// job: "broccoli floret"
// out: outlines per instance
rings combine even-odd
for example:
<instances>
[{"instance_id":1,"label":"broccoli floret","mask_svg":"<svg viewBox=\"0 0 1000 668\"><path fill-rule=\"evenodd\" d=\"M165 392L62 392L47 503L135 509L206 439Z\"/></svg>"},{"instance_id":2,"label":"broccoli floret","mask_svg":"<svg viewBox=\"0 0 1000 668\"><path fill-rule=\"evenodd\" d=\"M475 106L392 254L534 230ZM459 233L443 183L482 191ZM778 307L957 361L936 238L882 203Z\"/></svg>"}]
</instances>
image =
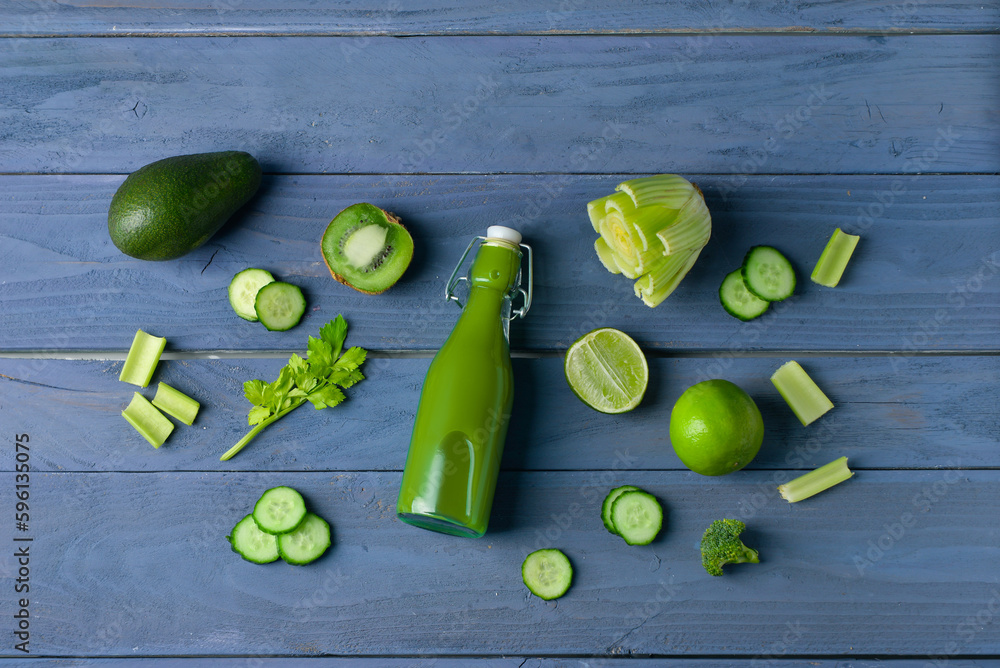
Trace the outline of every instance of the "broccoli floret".
<instances>
[{"instance_id":1,"label":"broccoli floret","mask_svg":"<svg viewBox=\"0 0 1000 668\"><path fill-rule=\"evenodd\" d=\"M710 575L717 576L723 575L722 566L731 563L759 563L758 552L745 546L739 537L746 525L741 521L729 519L715 520L704 533L701 543L701 550L703 566Z\"/></svg>"}]
</instances>

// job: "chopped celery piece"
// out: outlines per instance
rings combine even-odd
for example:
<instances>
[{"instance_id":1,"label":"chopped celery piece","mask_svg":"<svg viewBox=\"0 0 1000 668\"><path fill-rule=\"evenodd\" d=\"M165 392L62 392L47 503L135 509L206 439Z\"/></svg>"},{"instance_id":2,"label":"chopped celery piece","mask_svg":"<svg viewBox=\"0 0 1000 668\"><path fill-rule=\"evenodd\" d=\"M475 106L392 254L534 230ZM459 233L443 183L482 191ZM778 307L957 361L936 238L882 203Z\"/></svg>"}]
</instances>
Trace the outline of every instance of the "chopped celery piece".
<instances>
[{"instance_id":1,"label":"chopped celery piece","mask_svg":"<svg viewBox=\"0 0 1000 668\"><path fill-rule=\"evenodd\" d=\"M837 286L856 247L860 237L856 235L850 235L842 232L841 228L836 228L823 251L811 275L811 280L821 285L832 288Z\"/></svg>"},{"instance_id":2,"label":"chopped celery piece","mask_svg":"<svg viewBox=\"0 0 1000 668\"><path fill-rule=\"evenodd\" d=\"M711 236L711 217L700 190L682 177L675 175L659 175L626 181L617 186L617 193L587 203L588 214L600 237L595 249L603 265L612 273L618 273L637 281L634 285L635 294L653 308L670 295L691 268Z\"/></svg>"},{"instance_id":3,"label":"chopped celery piece","mask_svg":"<svg viewBox=\"0 0 1000 668\"><path fill-rule=\"evenodd\" d=\"M833 408L833 404L796 361L789 361L774 372L770 379L804 426L808 425Z\"/></svg>"},{"instance_id":4,"label":"chopped celery piece","mask_svg":"<svg viewBox=\"0 0 1000 668\"><path fill-rule=\"evenodd\" d=\"M783 498L791 503L803 500L828 489L844 481L853 476L847 465L847 457L842 457L831 462L778 487L778 491Z\"/></svg>"},{"instance_id":5,"label":"chopped celery piece","mask_svg":"<svg viewBox=\"0 0 1000 668\"><path fill-rule=\"evenodd\" d=\"M200 403L161 381L152 402L153 406L174 417L186 425L192 425L195 418L200 408Z\"/></svg>"},{"instance_id":6,"label":"chopped celery piece","mask_svg":"<svg viewBox=\"0 0 1000 668\"><path fill-rule=\"evenodd\" d=\"M155 407L139 393L134 393L133 397L127 408L122 412L122 416L155 448L159 448L163 444L174 428L173 424Z\"/></svg>"},{"instance_id":7,"label":"chopped celery piece","mask_svg":"<svg viewBox=\"0 0 1000 668\"><path fill-rule=\"evenodd\" d=\"M120 375L120 381L147 388L166 344L165 338L150 335L140 329L136 333Z\"/></svg>"}]
</instances>

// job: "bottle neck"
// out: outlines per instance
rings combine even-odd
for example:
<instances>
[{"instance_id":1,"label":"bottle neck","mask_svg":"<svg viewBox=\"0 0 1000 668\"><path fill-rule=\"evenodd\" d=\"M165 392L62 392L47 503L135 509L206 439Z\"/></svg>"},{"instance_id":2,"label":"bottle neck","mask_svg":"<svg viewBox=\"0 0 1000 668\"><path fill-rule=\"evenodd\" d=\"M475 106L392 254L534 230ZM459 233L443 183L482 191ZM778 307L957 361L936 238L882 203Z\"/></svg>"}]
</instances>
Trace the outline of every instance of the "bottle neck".
<instances>
[{"instance_id":1,"label":"bottle neck","mask_svg":"<svg viewBox=\"0 0 1000 668\"><path fill-rule=\"evenodd\" d=\"M511 307L511 297L518 284L520 271L521 253L519 248L508 243L500 241L486 241L478 250L469 272L470 295L460 320L480 320L491 322L499 319L502 324L505 338L509 337L508 329Z\"/></svg>"}]
</instances>

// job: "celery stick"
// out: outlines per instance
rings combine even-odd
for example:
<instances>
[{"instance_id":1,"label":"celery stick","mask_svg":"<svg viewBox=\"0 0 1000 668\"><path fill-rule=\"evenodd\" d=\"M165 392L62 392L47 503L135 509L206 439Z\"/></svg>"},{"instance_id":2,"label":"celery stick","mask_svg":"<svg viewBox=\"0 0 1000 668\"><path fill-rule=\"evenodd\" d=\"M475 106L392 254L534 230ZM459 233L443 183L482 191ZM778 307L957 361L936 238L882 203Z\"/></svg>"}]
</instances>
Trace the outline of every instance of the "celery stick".
<instances>
[{"instance_id":1,"label":"celery stick","mask_svg":"<svg viewBox=\"0 0 1000 668\"><path fill-rule=\"evenodd\" d=\"M836 228L823 251L811 275L811 280L821 285L832 288L837 286L855 249L860 237L843 233L840 228Z\"/></svg>"},{"instance_id":2,"label":"celery stick","mask_svg":"<svg viewBox=\"0 0 1000 668\"><path fill-rule=\"evenodd\" d=\"M122 416L155 448L159 448L163 444L174 428L173 424L158 410L151 403L138 393L134 393L132 400L126 409L122 412Z\"/></svg>"},{"instance_id":3,"label":"celery stick","mask_svg":"<svg viewBox=\"0 0 1000 668\"><path fill-rule=\"evenodd\" d=\"M770 379L804 426L808 425L833 408L833 404L796 361L789 361L774 372Z\"/></svg>"},{"instance_id":4,"label":"celery stick","mask_svg":"<svg viewBox=\"0 0 1000 668\"><path fill-rule=\"evenodd\" d=\"M778 487L779 494L790 503L794 503L810 497L838 484L853 476L847 465L847 457L842 457Z\"/></svg>"},{"instance_id":5,"label":"celery stick","mask_svg":"<svg viewBox=\"0 0 1000 668\"><path fill-rule=\"evenodd\" d=\"M166 344L165 338L156 337L146 333L140 329L136 333L120 375L120 381L143 387L147 387Z\"/></svg>"},{"instance_id":6,"label":"celery stick","mask_svg":"<svg viewBox=\"0 0 1000 668\"><path fill-rule=\"evenodd\" d=\"M200 408L200 403L161 381L151 404L187 425L192 425L195 418Z\"/></svg>"}]
</instances>

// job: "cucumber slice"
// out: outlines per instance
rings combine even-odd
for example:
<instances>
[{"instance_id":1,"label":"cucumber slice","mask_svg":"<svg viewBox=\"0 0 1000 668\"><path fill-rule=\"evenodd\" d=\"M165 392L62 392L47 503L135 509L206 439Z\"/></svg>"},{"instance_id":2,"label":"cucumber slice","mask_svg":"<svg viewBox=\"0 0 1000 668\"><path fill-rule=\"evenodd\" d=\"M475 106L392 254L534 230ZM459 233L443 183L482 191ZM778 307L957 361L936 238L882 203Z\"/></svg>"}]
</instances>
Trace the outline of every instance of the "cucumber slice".
<instances>
[{"instance_id":1,"label":"cucumber slice","mask_svg":"<svg viewBox=\"0 0 1000 668\"><path fill-rule=\"evenodd\" d=\"M601 512L603 524L609 532L615 535L620 535L611 520L611 510L613 502L623 493L629 491L641 491L637 487L629 485L624 485L611 490L606 497L603 503Z\"/></svg>"},{"instance_id":2,"label":"cucumber slice","mask_svg":"<svg viewBox=\"0 0 1000 668\"><path fill-rule=\"evenodd\" d=\"M793 294L796 283L796 278L794 269L789 261L778 251L772 247L766 246L755 246L749 250L745 257L741 271L747 289L759 298L771 302L784 300Z\"/></svg>"},{"instance_id":3,"label":"cucumber slice","mask_svg":"<svg viewBox=\"0 0 1000 668\"><path fill-rule=\"evenodd\" d=\"M560 551L556 549L542 549L531 553L526 557L522 565L522 580L531 593L546 601L561 597L569 588L572 580L573 570L569 559Z\"/></svg>"},{"instance_id":4,"label":"cucumber slice","mask_svg":"<svg viewBox=\"0 0 1000 668\"><path fill-rule=\"evenodd\" d=\"M299 287L285 282L273 282L261 287L256 296L254 310L261 323L270 331L286 331L299 323L306 307L305 299Z\"/></svg>"},{"instance_id":5,"label":"cucumber slice","mask_svg":"<svg viewBox=\"0 0 1000 668\"><path fill-rule=\"evenodd\" d=\"M266 533L275 535L287 533L293 531L305 520L307 513L304 500L300 493L289 487L281 486L266 490L255 505L252 516L260 530Z\"/></svg>"},{"instance_id":6,"label":"cucumber slice","mask_svg":"<svg viewBox=\"0 0 1000 668\"><path fill-rule=\"evenodd\" d=\"M625 542L630 545L646 545L652 542L662 527L663 515L661 506L654 496L644 491L625 491L612 504L611 515L612 523Z\"/></svg>"},{"instance_id":7,"label":"cucumber slice","mask_svg":"<svg viewBox=\"0 0 1000 668\"><path fill-rule=\"evenodd\" d=\"M318 516L312 513L307 513L306 517L294 531L277 536L278 551L282 559L289 564L298 565L305 565L319 558L331 544L331 534L329 524Z\"/></svg>"},{"instance_id":8,"label":"cucumber slice","mask_svg":"<svg viewBox=\"0 0 1000 668\"><path fill-rule=\"evenodd\" d=\"M768 308L770 302L760 299L748 290L743 278L741 268L726 275L719 289L719 298L722 305L729 314L743 321L749 321L763 314Z\"/></svg>"},{"instance_id":9,"label":"cucumber slice","mask_svg":"<svg viewBox=\"0 0 1000 668\"><path fill-rule=\"evenodd\" d=\"M258 292L262 287L275 281L273 275L264 269L250 268L236 274L229 285L228 292L229 301L233 309L238 316L248 321L255 322L259 319L255 310L255 302Z\"/></svg>"},{"instance_id":10,"label":"cucumber slice","mask_svg":"<svg viewBox=\"0 0 1000 668\"><path fill-rule=\"evenodd\" d=\"M262 532L258 527L252 515L246 515L233 529L231 535L227 537L233 550L246 560L258 564L270 563L278 559L279 555L276 536Z\"/></svg>"}]
</instances>

